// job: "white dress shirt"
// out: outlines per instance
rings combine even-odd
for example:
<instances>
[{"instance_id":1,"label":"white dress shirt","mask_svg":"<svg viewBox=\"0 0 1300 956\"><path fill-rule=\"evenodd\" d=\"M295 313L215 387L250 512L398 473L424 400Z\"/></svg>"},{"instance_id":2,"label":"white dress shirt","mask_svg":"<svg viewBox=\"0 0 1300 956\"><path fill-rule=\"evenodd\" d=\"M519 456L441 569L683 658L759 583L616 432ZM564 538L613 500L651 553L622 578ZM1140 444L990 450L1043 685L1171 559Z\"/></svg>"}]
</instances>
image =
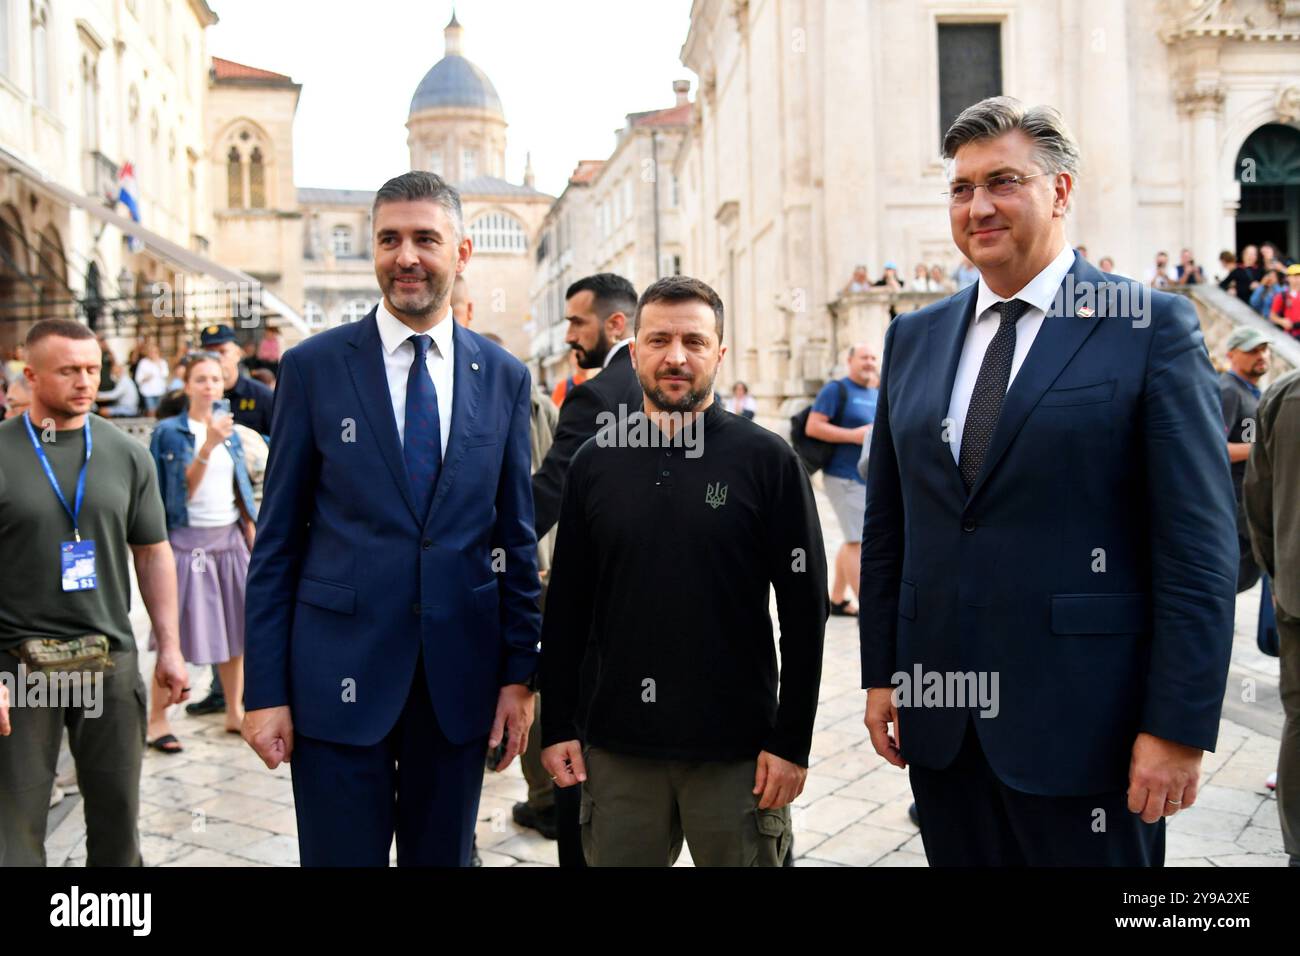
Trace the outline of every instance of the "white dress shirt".
<instances>
[{"instance_id":1,"label":"white dress shirt","mask_svg":"<svg viewBox=\"0 0 1300 956\"><path fill-rule=\"evenodd\" d=\"M968 328L952 389L947 416L952 423L950 449L954 460L959 462L964 425L976 380L987 349L999 325L998 313L992 311L992 306L1005 300L990 289L982 275L978 281L977 298L974 317ZM1043 323L1045 315L1074 261L1074 249L1067 243L1053 260L1021 290L1008 298L1021 300L1031 305L1016 323L1016 339L1008 386L1013 382Z\"/></svg>"},{"instance_id":2,"label":"white dress shirt","mask_svg":"<svg viewBox=\"0 0 1300 956\"><path fill-rule=\"evenodd\" d=\"M381 298L376 314L390 396L399 439L404 446L405 412L409 371L415 355L414 345L407 340L415 333L389 312ZM442 317L427 332L433 343L426 353L426 367L435 387L437 395L442 454L445 459L450 432L454 376L454 322L449 305Z\"/></svg>"}]
</instances>

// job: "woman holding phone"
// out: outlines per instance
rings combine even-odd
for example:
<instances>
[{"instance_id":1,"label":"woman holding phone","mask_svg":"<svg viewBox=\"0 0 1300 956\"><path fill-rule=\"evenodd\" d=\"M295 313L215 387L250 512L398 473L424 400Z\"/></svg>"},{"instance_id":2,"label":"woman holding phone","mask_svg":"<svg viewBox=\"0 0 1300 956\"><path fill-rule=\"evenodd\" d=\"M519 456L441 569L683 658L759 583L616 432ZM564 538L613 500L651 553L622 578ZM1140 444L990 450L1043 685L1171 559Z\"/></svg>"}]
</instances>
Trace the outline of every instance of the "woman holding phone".
<instances>
[{"instance_id":1,"label":"woman holding phone","mask_svg":"<svg viewBox=\"0 0 1300 956\"><path fill-rule=\"evenodd\" d=\"M186 661L196 665L217 664L227 701L225 725L228 732L239 733L242 719L245 583L255 531L256 506L242 448L224 393L223 373L218 355L200 352L184 369L184 389L188 404L187 411L159 422L152 435L151 448L158 472L169 534L177 566L181 647ZM178 753L182 748L169 727L161 695L155 694L149 717L148 746L165 753Z\"/></svg>"}]
</instances>

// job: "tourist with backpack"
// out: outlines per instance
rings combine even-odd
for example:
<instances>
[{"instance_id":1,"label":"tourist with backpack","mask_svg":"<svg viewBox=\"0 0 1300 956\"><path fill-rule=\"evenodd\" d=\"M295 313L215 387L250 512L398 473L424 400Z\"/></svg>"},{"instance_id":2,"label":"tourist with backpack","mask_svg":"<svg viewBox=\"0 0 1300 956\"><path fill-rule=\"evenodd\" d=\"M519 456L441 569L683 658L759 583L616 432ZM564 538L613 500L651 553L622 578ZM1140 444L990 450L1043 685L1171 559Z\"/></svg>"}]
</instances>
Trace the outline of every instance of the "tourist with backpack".
<instances>
[{"instance_id":1,"label":"tourist with backpack","mask_svg":"<svg viewBox=\"0 0 1300 956\"><path fill-rule=\"evenodd\" d=\"M1300 339L1300 264L1294 264L1286 268L1287 287L1275 296L1272 306L1271 321L1288 332L1294 338Z\"/></svg>"},{"instance_id":2,"label":"tourist with backpack","mask_svg":"<svg viewBox=\"0 0 1300 956\"><path fill-rule=\"evenodd\" d=\"M849 348L846 357L848 375L825 384L803 418L802 429L792 433L801 437L795 444L810 471L824 470L824 488L840 524L844 541L836 556L833 586L830 593L831 614L837 616L857 616L857 605L845 593L851 589L856 593L860 567L860 557L865 507L866 485L858 470L858 462L875 417L879 382L877 354L869 345L859 344ZM829 446L810 451L808 439Z\"/></svg>"}]
</instances>

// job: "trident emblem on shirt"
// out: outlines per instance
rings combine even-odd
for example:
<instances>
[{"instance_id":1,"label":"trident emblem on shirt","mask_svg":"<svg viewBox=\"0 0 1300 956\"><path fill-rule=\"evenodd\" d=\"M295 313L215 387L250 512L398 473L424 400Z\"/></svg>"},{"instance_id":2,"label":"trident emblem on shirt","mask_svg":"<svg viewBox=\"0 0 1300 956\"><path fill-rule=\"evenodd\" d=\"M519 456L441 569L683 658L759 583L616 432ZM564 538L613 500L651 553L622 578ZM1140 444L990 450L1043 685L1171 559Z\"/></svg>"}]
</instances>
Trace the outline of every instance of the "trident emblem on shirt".
<instances>
[{"instance_id":1,"label":"trident emblem on shirt","mask_svg":"<svg viewBox=\"0 0 1300 956\"><path fill-rule=\"evenodd\" d=\"M705 503L715 510L726 503L727 491L727 486L719 482L706 486L706 492Z\"/></svg>"}]
</instances>

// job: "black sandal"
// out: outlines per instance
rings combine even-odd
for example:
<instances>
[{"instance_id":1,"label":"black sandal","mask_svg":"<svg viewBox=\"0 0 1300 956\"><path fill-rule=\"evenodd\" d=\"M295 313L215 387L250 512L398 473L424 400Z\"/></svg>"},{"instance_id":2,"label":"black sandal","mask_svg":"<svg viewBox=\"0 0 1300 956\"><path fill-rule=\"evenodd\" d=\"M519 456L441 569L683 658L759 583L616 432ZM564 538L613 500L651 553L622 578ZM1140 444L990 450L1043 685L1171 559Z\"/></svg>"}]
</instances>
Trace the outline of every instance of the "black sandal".
<instances>
[{"instance_id":1,"label":"black sandal","mask_svg":"<svg viewBox=\"0 0 1300 956\"><path fill-rule=\"evenodd\" d=\"M152 741L148 741L148 747L165 754L177 754L183 752L183 748L175 735L171 734L167 734Z\"/></svg>"},{"instance_id":2,"label":"black sandal","mask_svg":"<svg viewBox=\"0 0 1300 956\"><path fill-rule=\"evenodd\" d=\"M846 599L838 603L831 603L830 608L830 612L831 616L858 617L858 611L848 611L849 601Z\"/></svg>"}]
</instances>

